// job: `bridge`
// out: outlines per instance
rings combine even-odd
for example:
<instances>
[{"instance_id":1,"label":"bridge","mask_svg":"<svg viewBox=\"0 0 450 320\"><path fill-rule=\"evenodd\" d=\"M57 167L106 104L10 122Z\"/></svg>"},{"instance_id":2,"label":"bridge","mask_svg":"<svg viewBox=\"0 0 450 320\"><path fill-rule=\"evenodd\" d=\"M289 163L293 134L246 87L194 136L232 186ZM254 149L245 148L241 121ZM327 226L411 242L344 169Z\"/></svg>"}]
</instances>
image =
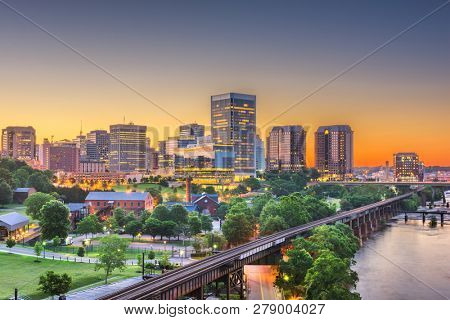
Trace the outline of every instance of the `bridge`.
<instances>
[{"instance_id":1,"label":"bridge","mask_svg":"<svg viewBox=\"0 0 450 320\"><path fill-rule=\"evenodd\" d=\"M317 226L339 222L349 225L357 237L363 239L397 213L401 211L400 206L401 201L413 195L418 190L355 209L347 211L273 234L216 254L194 263L163 274L156 278L146 280L129 287L102 297L101 300L147 300L151 299L158 300L173 300L185 296L192 296L198 299L204 299L204 287L208 284L216 283L216 290L219 282L223 282L225 285L227 300L232 292L238 293L243 300L244 296L244 274L243 269L245 265L253 264L275 253L279 253L282 247L288 245L296 236L305 235Z\"/></svg>"},{"instance_id":2,"label":"bridge","mask_svg":"<svg viewBox=\"0 0 450 320\"><path fill-rule=\"evenodd\" d=\"M437 181L437 182L428 181L420 182L398 182L388 181L384 182L380 181L322 181L312 182L308 184L311 185L342 185L346 186L373 185L381 185L404 186L426 186L437 187L450 188L450 182Z\"/></svg>"}]
</instances>

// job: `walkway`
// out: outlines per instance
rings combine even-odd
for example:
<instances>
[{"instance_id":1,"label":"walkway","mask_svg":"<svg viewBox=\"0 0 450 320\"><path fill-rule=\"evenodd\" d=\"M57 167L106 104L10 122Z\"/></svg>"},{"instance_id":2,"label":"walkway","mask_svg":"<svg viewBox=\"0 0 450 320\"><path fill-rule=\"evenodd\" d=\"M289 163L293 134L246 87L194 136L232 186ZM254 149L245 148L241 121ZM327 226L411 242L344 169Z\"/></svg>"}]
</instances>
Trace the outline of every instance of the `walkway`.
<instances>
[{"instance_id":1,"label":"walkway","mask_svg":"<svg viewBox=\"0 0 450 320\"><path fill-rule=\"evenodd\" d=\"M67 261L83 263L90 263L95 264L98 260L97 258L81 257L59 253L57 253L50 251L46 251L45 256L43 252L39 259L43 258L53 260ZM12 248L11 249L7 248L5 244L0 244L0 252L12 253L20 255L36 257L36 255L33 248L27 247L22 247L19 245ZM169 259L170 263L186 265L196 261L196 260L189 258L170 257ZM137 265L137 259L130 259L126 261L126 265Z\"/></svg>"}]
</instances>

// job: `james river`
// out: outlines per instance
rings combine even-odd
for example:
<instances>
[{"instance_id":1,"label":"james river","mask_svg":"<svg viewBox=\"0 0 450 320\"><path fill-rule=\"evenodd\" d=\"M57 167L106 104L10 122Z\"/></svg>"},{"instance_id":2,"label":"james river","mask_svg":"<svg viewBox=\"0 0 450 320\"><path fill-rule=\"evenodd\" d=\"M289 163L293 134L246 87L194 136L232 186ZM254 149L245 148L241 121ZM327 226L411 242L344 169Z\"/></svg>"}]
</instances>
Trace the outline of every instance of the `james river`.
<instances>
[{"instance_id":1,"label":"james river","mask_svg":"<svg viewBox=\"0 0 450 320\"><path fill-rule=\"evenodd\" d=\"M450 224L448 220L442 228L438 217L438 225L435 229L428 226L428 219L424 226L421 220L409 220L406 224L403 219L389 223L386 229L375 233L366 241L356 255L355 259L357 263L353 268L359 274L359 282L357 288L363 299L450 299Z\"/></svg>"}]
</instances>

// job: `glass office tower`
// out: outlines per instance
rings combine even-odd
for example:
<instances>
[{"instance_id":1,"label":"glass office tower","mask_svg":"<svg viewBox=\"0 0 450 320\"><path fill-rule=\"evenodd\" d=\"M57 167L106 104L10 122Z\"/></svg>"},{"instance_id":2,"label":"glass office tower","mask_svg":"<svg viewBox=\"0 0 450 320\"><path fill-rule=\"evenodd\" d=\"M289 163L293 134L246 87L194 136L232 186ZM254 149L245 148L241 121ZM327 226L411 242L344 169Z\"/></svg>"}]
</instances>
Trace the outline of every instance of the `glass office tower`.
<instances>
[{"instance_id":1,"label":"glass office tower","mask_svg":"<svg viewBox=\"0 0 450 320\"><path fill-rule=\"evenodd\" d=\"M234 154L234 171L236 176L255 176L255 143L256 121L256 96L237 93L225 93L227 94L216 95L211 97L211 127L213 143L217 145L231 146Z\"/></svg>"}]
</instances>

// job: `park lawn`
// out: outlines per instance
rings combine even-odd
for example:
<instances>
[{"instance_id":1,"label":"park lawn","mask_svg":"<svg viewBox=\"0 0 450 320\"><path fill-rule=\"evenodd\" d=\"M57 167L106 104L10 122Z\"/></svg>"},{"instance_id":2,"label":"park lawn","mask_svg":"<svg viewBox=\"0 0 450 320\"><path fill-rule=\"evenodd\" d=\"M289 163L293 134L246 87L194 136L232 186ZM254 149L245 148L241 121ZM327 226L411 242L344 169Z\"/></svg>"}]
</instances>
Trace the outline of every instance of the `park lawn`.
<instances>
[{"instance_id":1,"label":"park lawn","mask_svg":"<svg viewBox=\"0 0 450 320\"><path fill-rule=\"evenodd\" d=\"M136 184L136 191L143 192L147 189L150 188L158 189L159 188L159 184L151 183L139 183L141 184ZM168 187L162 187L161 193L163 197L163 198L166 202L170 194L174 194L172 188ZM113 190L117 192L124 192L126 191L128 187L130 187L134 190L133 184L129 184L131 185L117 185L113 186ZM177 194L180 199L184 199L185 195L185 188L183 187L178 187L177 190Z\"/></svg>"},{"instance_id":2,"label":"park lawn","mask_svg":"<svg viewBox=\"0 0 450 320\"><path fill-rule=\"evenodd\" d=\"M39 259L41 262L35 262L36 258L32 257L5 253L0 253L0 299L8 299L14 294L14 288L19 288L19 295L24 295L32 299L41 299L46 298L45 294L41 293L38 289L39 276L50 270L59 273L68 273L72 278L72 283L71 290L90 285L95 283L99 285L103 285L104 275L103 269L98 271L94 270L95 264L78 263L61 261L56 261L45 259ZM132 277L139 276L139 267L128 266L123 272L115 271L111 276L115 281Z\"/></svg>"},{"instance_id":3,"label":"park lawn","mask_svg":"<svg viewBox=\"0 0 450 320\"><path fill-rule=\"evenodd\" d=\"M1 207L0 208L0 215L3 215L11 212L15 212L20 213L24 215L26 215L25 210L26 212L26 207L22 204L9 204Z\"/></svg>"}]
</instances>

